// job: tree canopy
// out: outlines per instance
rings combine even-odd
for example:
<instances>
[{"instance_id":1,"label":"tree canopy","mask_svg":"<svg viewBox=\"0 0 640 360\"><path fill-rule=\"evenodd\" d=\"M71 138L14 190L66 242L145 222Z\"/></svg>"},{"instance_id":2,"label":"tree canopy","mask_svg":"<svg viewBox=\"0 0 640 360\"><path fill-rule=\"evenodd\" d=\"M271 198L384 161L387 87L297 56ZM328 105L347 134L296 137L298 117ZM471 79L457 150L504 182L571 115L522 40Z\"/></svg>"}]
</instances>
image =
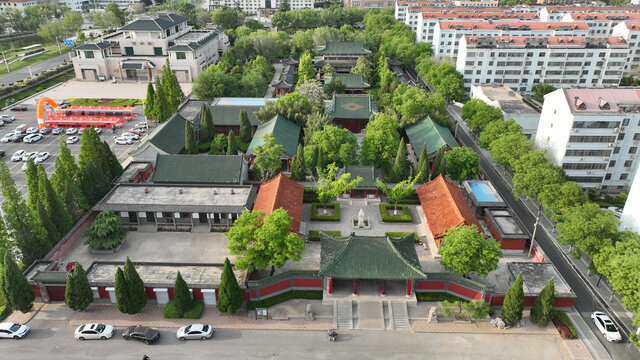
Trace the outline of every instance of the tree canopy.
<instances>
[{"instance_id":1,"label":"tree canopy","mask_svg":"<svg viewBox=\"0 0 640 360\"><path fill-rule=\"evenodd\" d=\"M283 151L283 146L276 143L276 140L273 134L266 134L264 137L264 144L255 147L253 154L255 155L254 162L254 166L258 169L261 180L266 181L272 178L280 172L282 168L282 163L281 158Z\"/></svg>"},{"instance_id":2,"label":"tree canopy","mask_svg":"<svg viewBox=\"0 0 640 360\"><path fill-rule=\"evenodd\" d=\"M325 205L329 203L339 196L340 194L345 193L358 186L362 179L359 175L356 179L351 179L351 173L343 173L339 178L337 175L338 168L335 163L331 163L327 167L326 171L319 171L319 176L317 188L315 190L318 195L319 202Z\"/></svg>"},{"instance_id":3,"label":"tree canopy","mask_svg":"<svg viewBox=\"0 0 640 360\"><path fill-rule=\"evenodd\" d=\"M363 165L372 164L377 167L387 168L396 154L400 139L400 135L398 131L398 122L396 118L385 114L379 113L372 116L365 129L365 135L362 141L360 154Z\"/></svg>"},{"instance_id":4,"label":"tree canopy","mask_svg":"<svg viewBox=\"0 0 640 360\"><path fill-rule=\"evenodd\" d=\"M311 143L319 148L322 153L323 158L323 162L317 166L324 168L327 164L334 163L341 168L346 164L352 164L357 163L357 155L358 145L354 134L347 129L341 128L334 125L326 125L322 130L318 131L313 134Z\"/></svg>"},{"instance_id":5,"label":"tree canopy","mask_svg":"<svg viewBox=\"0 0 640 360\"><path fill-rule=\"evenodd\" d=\"M477 273L480 277L485 277L492 271L497 269L499 260L502 256L502 251L498 242L492 239L488 239L480 233L478 228L474 225L461 225L450 229L446 232L439 249L439 253L442 257L440 263L448 270L452 270L466 276L473 272Z\"/></svg>"},{"instance_id":6,"label":"tree canopy","mask_svg":"<svg viewBox=\"0 0 640 360\"><path fill-rule=\"evenodd\" d=\"M475 153L472 149L465 147L455 147L446 153L445 157L446 161L446 173L455 181L459 181L459 182L476 178L479 172L480 159L477 153Z\"/></svg>"}]
</instances>

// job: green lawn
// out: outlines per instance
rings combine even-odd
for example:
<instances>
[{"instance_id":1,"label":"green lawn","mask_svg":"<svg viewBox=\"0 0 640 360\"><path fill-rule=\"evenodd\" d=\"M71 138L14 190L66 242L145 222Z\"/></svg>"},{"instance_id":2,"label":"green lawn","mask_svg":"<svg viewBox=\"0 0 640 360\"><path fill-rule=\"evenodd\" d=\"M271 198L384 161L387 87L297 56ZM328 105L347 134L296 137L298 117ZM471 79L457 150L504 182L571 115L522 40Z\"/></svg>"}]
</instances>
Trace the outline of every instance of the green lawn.
<instances>
[{"instance_id":1,"label":"green lawn","mask_svg":"<svg viewBox=\"0 0 640 360\"><path fill-rule=\"evenodd\" d=\"M32 65L45 61L60 55L60 54L55 44L45 47L46 51L43 53L33 57L27 59L22 61L18 61L8 66L12 72L23 68ZM62 46L61 48L62 54L69 53L72 49L72 47ZM0 68L0 75L7 74L7 70L5 65L1 63ZM20 50L16 53L21 53L25 51Z\"/></svg>"},{"instance_id":2,"label":"green lawn","mask_svg":"<svg viewBox=\"0 0 640 360\"><path fill-rule=\"evenodd\" d=\"M14 103L24 99L33 95L39 92L47 89L57 84L65 82L73 77L73 68L66 73L63 73L55 77L45 81L31 88L26 89L16 94L0 99L0 105L6 106L5 99L9 97L14 99Z\"/></svg>"},{"instance_id":3,"label":"green lawn","mask_svg":"<svg viewBox=\"0 0 640 360\"><path fill-rule=\"evenodd\" d=\"M120 106L128 106L141 105L142 101L138 99L109 99L87 98L68 98L70 105L83 106L109 106L113 107Z\"/></svg>"}]
</instances>

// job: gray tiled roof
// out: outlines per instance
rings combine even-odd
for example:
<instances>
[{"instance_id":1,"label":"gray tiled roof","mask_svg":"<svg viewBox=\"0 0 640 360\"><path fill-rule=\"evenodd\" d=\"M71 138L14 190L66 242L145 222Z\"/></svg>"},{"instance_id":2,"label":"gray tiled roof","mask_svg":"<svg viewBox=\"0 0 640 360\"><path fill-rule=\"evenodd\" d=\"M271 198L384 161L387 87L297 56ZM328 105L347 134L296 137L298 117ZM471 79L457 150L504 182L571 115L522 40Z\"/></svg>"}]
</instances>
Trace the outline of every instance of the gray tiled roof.
<instances>
[{"instance_id":1,"label":"gray tiled roof","mask_svg":"<svg viewBox=\"0 0 640 360\"><path fill-rule=\"evenodd\" d=\"M114 45L112 43L108 43L103 42L99 43L87 43L74 48L74 50L100 50L104 49L109 48Z\"/></svg>"},{"instance_id":2,"label":"gray tiled roof","mask_svg":"<svg viewBox=\"0 0 640 360\"><path fill-rule=\"evenodd\" d=\"M135 31L163 31L173 27L188 20L186 17L180 15L174 14L159 14L156 18L150 19L137 19L132 22L121 27L120 30Z\"/></svg>"}]
</instances>

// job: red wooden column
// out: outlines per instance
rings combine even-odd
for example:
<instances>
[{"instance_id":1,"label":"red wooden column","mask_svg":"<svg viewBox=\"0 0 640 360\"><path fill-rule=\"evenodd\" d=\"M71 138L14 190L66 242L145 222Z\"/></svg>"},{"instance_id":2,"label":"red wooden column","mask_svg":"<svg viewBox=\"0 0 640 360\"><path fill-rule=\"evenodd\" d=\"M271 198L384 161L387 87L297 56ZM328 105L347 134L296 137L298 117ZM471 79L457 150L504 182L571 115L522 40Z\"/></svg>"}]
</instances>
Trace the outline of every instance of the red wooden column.
<instances>
[{"instance_id":1,"label":"red wooden column","mask_svg":"<svg viewBox=\"0 0 640 360\"><path fill-rule=\"evenodd\" d=\"M357 293L357 279L354 279L353 282L353 295L356 295Z\"/></svg>"},{"instance_id":2,"label":"red wooden column","mask_svg":"<svg viewBox=\"0 0 640 360\"><path fill-rule=\"evenodd\" d=\"M411 296L412 288L412 280L408 280L407 296Z\"/></svg>"},{"instance_id":3,"label":"red wooden column","mask_svg":"<svg viewBox=\"0 0 640 360\"><path fill-rule=\"evenodd\" d=\"M328 282L328 294L331 295L333 290L333 284L332 277L329 277Z\"/></svg>"},{"instance_id":4,"label":"red wooden column","mask_svg":"<svg viewBox=\"0 0 640 360\"><path fill-rule=\"evenodd\" d=\"M385 295L385 279L382 279L382 288L381 295Z\"/></svg>"}]
</instances>

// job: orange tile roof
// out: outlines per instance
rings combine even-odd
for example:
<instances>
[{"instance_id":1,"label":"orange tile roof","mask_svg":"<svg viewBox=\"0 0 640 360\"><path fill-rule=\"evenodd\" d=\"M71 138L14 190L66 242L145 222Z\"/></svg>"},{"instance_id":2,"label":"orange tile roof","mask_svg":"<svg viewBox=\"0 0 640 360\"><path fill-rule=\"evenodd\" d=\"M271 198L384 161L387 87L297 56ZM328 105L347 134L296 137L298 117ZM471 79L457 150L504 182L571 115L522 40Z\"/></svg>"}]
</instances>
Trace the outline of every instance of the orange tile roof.
<instances>
[{"instance_id":1,"label":"orange tile roof","mask_svg":"<svg viewBox=\"0 0 640 360\"><path fill-rule=\"evenodd\" d=\"M455 185L447 181L440 175L434 180L419 187L417 191L421 204L424 213L428 224L429 230L435 240L442 238L447 230L453 227L461 225L475 225L480 229L482 229L470 206L464 196L461 189Z\"/></svg>"},{"instance_id":2,"label":"orange tile roof","mask_svg":"<svg viewBox=\"0 0 640 360\"><path fill-rule=\"evenodd\" d=\"M640 11L640 7L636 6L631 6L627 5L625 6L547 6L546 9L549 13L568 12L591 12L595 13L602 12L623 11L630 12L636 12Z\"/></svg>"},{"instance_id":3,"label":"orange tile roof","mask_svg":"<svg viewBox=\"0 0 640 360\"><path fill-rule=\"evenodd\" d=\"M491 36L490 38L496 42L504 42L499 46L504 47L507 45L512 46L526 46L527 39L533 39L536 41L546 41L543 47L554 46L558 46L567 47L571 46L583 48L586 44L587 37L571 36L555 36L541 37L519 36ZM589 37L589 39L597 40L604 40L605 44L603 47L610 46L626 46L627 44L623 37ZM486 38L488 36L465 36L465 39L468 46L478 45L478 39Z\"/></svg>"},{"instance_id":4,"label":"orange tile roof","mask_svg":"<svg viewBox=\"0 0 640 360\"><path fill-rule=\"evenodd\" d=\"M631 30L640 30L640 21L627 21L623 22L628 29Z\"/></svg>"},{"instance_id":5,"label":"orange tile roof","mask_svg":"<svg viewBox=\"0 0 640 360\"><path fill-rule=\"evenodd\" d=\"M441 12L445 13L452 12L477 13L502 13L508 10L504 8L490 7L468 7L464 6L454 7L430 6L423 6L421 7L409 7L407 10L412 13L425 12Z\"/></svg>"},{"instance_id":6,"label":"orange tile roof","mask_svg":"<svg viewBox=\"0 0 640 360\"><path fill-rule=\"evenodd\" d=\"M587 12L585 13L571 13L570 15L573 19L577 21L594 20L602 21L611 20L640 20L640 13L591 13Z\"/></svg>"},{"instance_id":7,"label":"orange tile roof","mask_svg":"<svg viewBox=\"0 0 640 360\"><path fill-rule=\"evenodd\" d=\"M463 29L484 30L500 30L504 27L507 26L511 28L520 29L524 26L528 26L528 30L552 30L569 27L573 30L583 30L588 31L588 25L584 22L547 22L527 21L505 22L468 21L440 21L439 25L441 29L454 29L458 26L462 26Z\"/></svg>"},{"instance_id":8,"label":"orange tile roof","mask_svg":"<svg viewBox=\"0 0 640 360\"><path fill-rule=\"evenodd\" d=\"M267 215L278 208L282 208L287 211L288 215L293 218L289 230L294 233L299 233L302 213L302 208L304 192L304 187L281 173L272 179L260 185L253 209L262 211Z\"/></svg>"},{"instance_id":9,"label":"orange tile roof","mask_svg":"<svg viewBox=\"0 0 640 360\"><path fill-rule=\"evenodd\" d=\"M538 13L511 13L489 12L484 13L466 12L422 12L422 18L425 19L487 19L495 20L500 19L538 19Z\"/></svg>"}]
</instances>

